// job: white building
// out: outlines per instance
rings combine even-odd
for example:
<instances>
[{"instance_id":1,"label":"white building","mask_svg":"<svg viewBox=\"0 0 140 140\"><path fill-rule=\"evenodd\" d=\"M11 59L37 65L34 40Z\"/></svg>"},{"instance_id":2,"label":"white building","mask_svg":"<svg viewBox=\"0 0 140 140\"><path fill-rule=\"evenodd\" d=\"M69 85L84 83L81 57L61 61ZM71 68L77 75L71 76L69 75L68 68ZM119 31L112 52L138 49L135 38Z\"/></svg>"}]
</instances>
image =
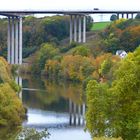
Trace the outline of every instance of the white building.
<instances>
[{"instance_id":1,"label":"white building","mask_svg":"<svg viewBox=\"0 0 140 140\"><path fill-rule=\"evenodd\" d=\"M127 56L127 53L123 50L117 50L116 53L116 55L121 56L119 57L123 58Z\"/></svg>"}]
</instances>

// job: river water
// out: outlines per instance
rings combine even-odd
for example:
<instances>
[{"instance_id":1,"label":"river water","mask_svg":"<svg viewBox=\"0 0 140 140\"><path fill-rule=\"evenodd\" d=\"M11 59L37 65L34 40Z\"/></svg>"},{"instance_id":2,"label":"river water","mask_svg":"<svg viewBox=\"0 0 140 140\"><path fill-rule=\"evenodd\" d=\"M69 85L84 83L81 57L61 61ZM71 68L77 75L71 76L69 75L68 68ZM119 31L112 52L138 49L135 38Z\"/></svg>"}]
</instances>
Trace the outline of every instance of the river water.
<instances>
[{"instance_id":1,"label":"river water","mask_svg":"<svg viewBox=\"0 0 140 140\"><path fill-rule=\"evenodd\" d=\"M81 85L79 84L74 84L52 80L53 81L47 81L46 79L42 80L41 78L27 76L23 76L22 79L22 88L23 88L22 92L20 96L24 105L27 107L28 111L27 115L28 117L27 121L22 124L24 125L22 126L35 128L39 130L43 130L43 129L47 128L49 133L50 133L50 137L49 140L91 140L89 133L84 131L85 125L85 116L84 118L86 108L85 103L84 96L84 92Z\"/></svg>"}]
</instances>

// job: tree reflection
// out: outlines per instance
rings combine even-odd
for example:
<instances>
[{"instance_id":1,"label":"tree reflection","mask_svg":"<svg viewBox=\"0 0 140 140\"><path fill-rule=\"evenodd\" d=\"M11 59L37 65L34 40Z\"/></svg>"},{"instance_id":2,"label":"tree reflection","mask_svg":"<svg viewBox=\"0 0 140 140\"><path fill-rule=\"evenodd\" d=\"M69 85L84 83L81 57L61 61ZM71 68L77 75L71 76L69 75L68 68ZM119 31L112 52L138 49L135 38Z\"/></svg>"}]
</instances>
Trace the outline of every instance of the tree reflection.
<instances>
[{"instance_id":1,"label":"tree reflection","mask_svg":"<svg viewBox=\"0 0 140 140\"><path fill-rule=\"evenodd\" d=\"M53 109L55 105L55 109L61 111L67 111L68 109L68 100L70 99L77 104L82 104L83 100L83 90L82 85L78 84L73 84L69 83L59 82L49 81L45 79L42 80L38 79L32 79L32 77L24 77L23 80L23 86L26 87L31 88L35 88L39 90L33 91L23 91L23 101L28 107L37 108L45 110L49 110L49 108Z\"/></svg>"}]
</instances>

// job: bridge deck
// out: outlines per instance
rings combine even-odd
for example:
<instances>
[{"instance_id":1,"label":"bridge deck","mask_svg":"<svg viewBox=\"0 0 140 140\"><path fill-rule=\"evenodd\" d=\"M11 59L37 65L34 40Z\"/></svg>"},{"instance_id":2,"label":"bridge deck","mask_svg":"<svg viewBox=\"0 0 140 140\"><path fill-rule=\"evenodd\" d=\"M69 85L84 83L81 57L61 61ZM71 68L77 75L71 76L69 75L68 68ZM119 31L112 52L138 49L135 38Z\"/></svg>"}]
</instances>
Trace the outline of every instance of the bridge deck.
<instances>
[{"instance_id":1,"label":"bridge deck","mask_svg":"<svg viewBox=\"0 0 140 140\"><path fill-rule=\"evenodd\" d=\"M126 13L130 14L128 13L133 14L140 13L140 10L133 11L131 10L125 11L127 10L73 10L75 11L71 10L0 10L0 14L3 15L17 14L15 15L24 14L105 14L120 13Z\"/></svg>"}]
</instances>

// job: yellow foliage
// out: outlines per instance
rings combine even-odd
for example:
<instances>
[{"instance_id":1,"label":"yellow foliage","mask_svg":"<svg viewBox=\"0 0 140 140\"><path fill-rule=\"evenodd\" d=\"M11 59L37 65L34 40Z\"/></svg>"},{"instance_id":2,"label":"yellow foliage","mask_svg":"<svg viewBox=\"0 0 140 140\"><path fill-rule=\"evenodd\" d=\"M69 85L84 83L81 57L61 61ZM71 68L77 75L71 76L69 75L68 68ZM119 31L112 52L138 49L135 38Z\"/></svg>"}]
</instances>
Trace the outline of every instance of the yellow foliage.
<instances>
[{"instance_id":1,"label":"yellow foliage","mask_svg":"<svg viewBox=\"0 0 140 140\"><path fill-rule=\"evenodd\" d=\"M114 21L115 25L122 23L120 22L125 22L127 20L123 18L122 18L118 20L116 20Z\"/></svg>"},{"instance_id":2,"label":"yellow foliage","mask_svg":"<svg viewBox=\"0 0 140 140\"><path fill-rule=\"evenodd\" d=\"M15 92L10 86L8 83L3 83L5 84L0 84L0 126L5 126L10 125L8 126L16 125L20 125L23 119L25 112L24 107L23 109L22 103L18 98Z\"/></svg>"},{"instance_id":3,"label":"yellow foliage","mask_svg":"<svg viewBox=\"0 0 140 140\"><path fill-rule=\"evenodd\" d=\"M12 80L11 72L10 71L10 67L4 58L0 57L0 127L3 126L12 126L19 125L21 124L25 114L25 111L21 101L18 98L15 92L19 90L19 86Z\"/></svg>"},{"instance_id":4,"label":"yellow foliage","mask_svg":"<svg viewBox=\"0 0 140 140\"><path fill-rule=\"evenodd\" d=\"M111 76L107 75L109 76L105 75L107 76L101 74L100 70L101 72L101 67L103 63L107 60L109 60L114 64L115 64L120 61L120 58L117 56L113 55L109 53L106 53L106 54L96 57L96 59L94 61L95 70L92 74L92 75L95 79L100 81L102 78L104 82L105 81L108 79L105 79L113 76L109 75ZM115 65L112 65L110 71L112 70Z\"/></svg>"},{"instance_id":5,"label":"yellow foliage","mask_svg":"<svg viewBox=\"0 0 140 140\"><path fill-rule=\"evenodd\" d=\"M11 79L10 74L10 69L8 64L4 58L0 57L0 79L4 82L10 82Z\"/></svg>"},{"instance_id":6,"label":"yellow foliage","mask_svg":"<svg viewBox=\"0 0 140 140\"><path fill-rule=\"evenodd\" d=\"M85 77L85 74L89 66L89 68L90 68L94 66L94 59L91 57L85 57L84 55L84 57L80 55L66 55L68 56L64 56L61 63L63 72L66 78L67 76L68 78L69 79L78 80L80 81L85 80L83 79L88 77Z\"/></svg>"}]
</instances>

